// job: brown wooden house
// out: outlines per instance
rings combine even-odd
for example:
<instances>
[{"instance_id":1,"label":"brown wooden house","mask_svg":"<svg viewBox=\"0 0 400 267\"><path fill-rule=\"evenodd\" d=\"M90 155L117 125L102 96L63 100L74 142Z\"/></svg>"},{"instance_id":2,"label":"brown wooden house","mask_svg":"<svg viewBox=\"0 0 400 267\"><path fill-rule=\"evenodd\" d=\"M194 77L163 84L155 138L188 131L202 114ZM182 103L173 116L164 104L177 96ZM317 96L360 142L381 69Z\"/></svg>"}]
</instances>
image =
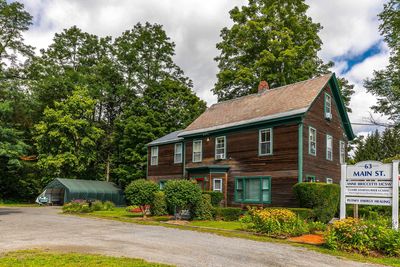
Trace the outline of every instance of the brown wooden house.
<instances>
[{"instance_id":1,"label":"brown wooden house","mask_svg":"<svg viewBox=\"0 0 400 267\"><path fill-rule=\"evenodd\" d=\"M209 108L184 130L171 133L148 144L148 162L147 177L163 186L165 182L171 179L195 179L203 190L221 191L225 194L225 203L231 206L254 204L281 206L292 206L296 205L292 192L292 186L299 182L313 182L340 183L340 164L345 161L347 142L355 137L344 105L341 98L337 80L334 74L328 74L316 78L277 88L269 89L267 83L260 83L259 92L254 94L214 104Z\"/></svg>"}]
</instances>

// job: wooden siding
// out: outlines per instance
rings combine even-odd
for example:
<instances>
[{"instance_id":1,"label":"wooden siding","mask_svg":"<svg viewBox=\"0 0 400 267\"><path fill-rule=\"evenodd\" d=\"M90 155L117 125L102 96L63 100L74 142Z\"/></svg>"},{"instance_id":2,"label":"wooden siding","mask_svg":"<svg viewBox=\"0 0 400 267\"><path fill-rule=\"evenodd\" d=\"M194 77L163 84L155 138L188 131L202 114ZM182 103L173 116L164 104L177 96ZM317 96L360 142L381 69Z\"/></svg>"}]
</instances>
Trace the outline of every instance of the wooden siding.
<instances>
[{"instance_id":1,"label":"wooden siding","mask_svg":"<svg viewBox=\"0 0 400 267\"><path fill-rule=\"evenodd\" d=\"M149 163L151 163L151 147L148 147L148 170L147 177L151 180L157 181L164 180L172 178L176 179L177 178L181 178L183 175L183 163L175 164L174 161L174 148L175 144L173 143L171 144L158 145L158 165L153 166Z\"/></svg>"},{"instance_id":2,"label":"wooden siding","mask_svg":"<svg viewBox=\"0 0 400 267\"><path fill-rule=\"evenodd\" d=\"M271 185L272 203L269 205L280 206L292 206L296 204L292 193L292 186L297 182L298 164L298 124L290 124L288 125L281 125L273 127L273 155L259 156L258 151L259 129L263 129L268 127L262 127L254 128L233 132L205 137L201 138L203 149L203 155L202 162L196 163L192 162L192 148L193 140L200 140L196 139L185 140L186 145L185 166L190 168L211 165L226 165L230 166L228 174L228 188L227 192L229 205L238 205L238 203L234 203L234 181L236 176L271 176ZM226 136L226 160L215 160L215 138L220 136Z\"/></svg>"},{"instance_id":3,"label":"wooden siding","mask_svg":"<svg viewBox=\"0 0 400 267\"><path fill-rule=\"evenodd\" d=\"M340 151L339 149L340 141L345 141L347 145L347 138L344 133L344 129L341 122L341 119L330 88L327 85L311 107L304 120L303 139L303 180L305 180L307 175L315 176L316 180L322 182L326 182L326 178L332 178L335 183L340 183ZM315 156L309 154L309 125L317 130L317 152ZM325 119L324 108L325 92L332 96L332 119L330 120ZM332 144L333 157L332 161L326 159L326 134L333 136L333 146Z\"/></svg>"}]
</instances>

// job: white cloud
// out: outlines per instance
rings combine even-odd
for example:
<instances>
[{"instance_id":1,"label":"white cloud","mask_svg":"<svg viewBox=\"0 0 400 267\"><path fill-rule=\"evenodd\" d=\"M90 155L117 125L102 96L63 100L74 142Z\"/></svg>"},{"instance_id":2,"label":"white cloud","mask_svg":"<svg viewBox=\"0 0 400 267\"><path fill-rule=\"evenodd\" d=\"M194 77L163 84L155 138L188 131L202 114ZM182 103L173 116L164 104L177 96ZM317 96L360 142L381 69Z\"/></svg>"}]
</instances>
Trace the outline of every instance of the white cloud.
<instances>
[{"instance_id":1,"label":"white cloud","mask_svg":"<svg viewBox=\"0 0 400 267\"><path fill-rule=\"evenodd\" d=\"M319 22L324 27L320 33L320 36L324 44L321 55L324 60L330 60L335 57L346 55L350 56L359 54L366 50L381 39L378 29L379 23L377 15L383 8L383 1L369 0L337 0L333 1L327 0L306 0L310 8L308 12L315 22Z\"/></svg>"},{"instance_id":2,"label":"white cloud","mask_svg":"<svg viewBox=\"0 0 400 267\"><path fill-rule=\"evenodd\" d=\"M34 17L35 24L25 36L27 41L38 48L46 48L50 43L55 33L72 26L76 25L85 31L102 36L109 35L115 37L119 36L124 30L130 29L138 22L149 22L162 24L168 35L176 45L176 62L194 82L194 87L198 95L210 105L218 101L211 91L216 80L217 66L213 58L220 53L215 46L220 40L219 34L222 27L231 25L228 11L235 6L245 4L246 0L222 0L216 1L188 0L137 0L133 1L127 0L22 0L28 10ZM324 0L305 0L310 7L308 13L314 21L321 23L324 28L320 33L323 44L320 54L323 59L327 61L340 56L350 57L360 54L381 40L378 29L379 22L376 15L383 9L383 1L369 0L338 0L334 1ZM349 115L352 121L359 122L369 116L369 107L375 103L375 97L367 93L362 86L362 80L371 76L373 70L383 68L387 62L387 48L383 47L381 53L369 58L354 66L345 76L355 85L356 92L351 103L353 113ZM346 61L337 62L333 70L339 75L349 68ZM354 131L363 131L367 127L355 126Z\"/></svg>"}]
</instances>

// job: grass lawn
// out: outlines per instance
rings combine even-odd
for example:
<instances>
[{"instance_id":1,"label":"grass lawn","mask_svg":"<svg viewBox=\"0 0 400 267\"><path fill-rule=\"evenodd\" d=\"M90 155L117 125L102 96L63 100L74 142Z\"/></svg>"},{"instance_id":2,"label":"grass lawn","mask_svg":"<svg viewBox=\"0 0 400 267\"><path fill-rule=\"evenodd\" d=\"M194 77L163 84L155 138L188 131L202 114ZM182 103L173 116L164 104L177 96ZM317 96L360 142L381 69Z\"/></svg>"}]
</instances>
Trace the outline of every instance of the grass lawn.
<instances>
[{"instance_id":1,"label":"grass lawn","mask_svg":"<svg viewBox=\"0 0 400 267\"><path fill-rule=\"evenodd\" d=\"M109 211L95 212L87 214L81 215L87 217L94 217L114 220L132 223L141 224L161 226L201 232L212 233L222 236L234 238L240 238L263 242L267 242L282 243L305 248L326 254L356 261L380 264L391 266L396 266L400 267L400 258L390 257L375 257L365 256L355 253L351 253L339 251L334 251L320 246L294 243L286 240L273 238L263 235L243 231L241 228L241 223L236 221L231 222L219 221L191 221L185 225L177 225L167 224L163 221L167 219L167 217L150 217L144 221L141 217L141 214L135 214L128 212L121 208L117 208L115 211ZM237 231L231 231L233 230L239 230Z\"/></svg>"},{"instance_id":2,"label":"grass lawn","mask_svg":"<svg viewBox=\"0 0 400 267\"><path fill-rule=\"evenodd\" d=\"M205 227L222 229L227 230L243 230L242 227L242 223L241 223L237 221L190 221L188 225L191 226Z\"/></svg>"},{"instance_id":3,"label":"grass lawn","mask_svg":"<svg viewBox=\"0 0 400 267\"><path fill-rule=\"evenodd\" d=\"M1 203L0 201L0 207L41 207L41 206L35 203Z\"/></svg>"},{"instance_id":4,"label":"grass lawn","mask_svg":"<svg viewBox=\"0 0 400 267\"><path fill-rule=\"evenodd\" d=\"M12 267L25 266L34 267L36 266L47 267L60 266L89 266L120 266L145 267L172 266L162 264L146 262L145 260L120 257L113 257L97 255L72 253L49 252L38 250L23 250L21 251L11 252L4 254L0 254L0 266L14 266Z\"/></svg>"}]
</instances>

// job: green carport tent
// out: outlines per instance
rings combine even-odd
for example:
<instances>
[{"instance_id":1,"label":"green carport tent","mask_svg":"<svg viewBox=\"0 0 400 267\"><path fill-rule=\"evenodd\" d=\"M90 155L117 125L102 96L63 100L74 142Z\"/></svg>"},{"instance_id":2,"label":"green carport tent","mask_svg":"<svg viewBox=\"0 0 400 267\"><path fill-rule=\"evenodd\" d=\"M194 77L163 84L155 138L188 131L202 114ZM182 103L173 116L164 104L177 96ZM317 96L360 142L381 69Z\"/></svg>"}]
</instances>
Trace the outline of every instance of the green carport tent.
<instances>
[{"instance_id":1,"label":"green carport tent","mask_svg":"<svg viewBox=\"0 0 400 267\"><path fill-rule=\"evenodd\" d=\"M56 178L45 187L45 191L43 195L48 197L50 203L57 204L54 202L58 202L58 204L63 204L77 199L92 200L111 201L117 205L124 205L125 202L122 190L112 183L103 181L88 180L70 179Z\"/></svg>"}]
</instances>

